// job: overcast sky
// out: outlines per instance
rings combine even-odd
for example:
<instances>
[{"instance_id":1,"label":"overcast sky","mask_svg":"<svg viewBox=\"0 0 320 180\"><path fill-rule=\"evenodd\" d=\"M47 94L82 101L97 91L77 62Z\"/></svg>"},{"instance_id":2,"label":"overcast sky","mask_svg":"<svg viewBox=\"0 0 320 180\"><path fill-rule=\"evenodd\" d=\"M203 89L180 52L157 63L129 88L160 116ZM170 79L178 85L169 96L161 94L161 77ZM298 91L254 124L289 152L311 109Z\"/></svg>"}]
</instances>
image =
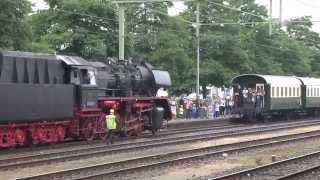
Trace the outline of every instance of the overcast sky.
<instances>
[{"instance_id":1,"label":"overcast sky","mask_svg":"<svg viewBox=\"0 0 320 180\"><path fill-rule=\"evenodd\" d=\"M320 0L283 0L283 19L287 19L304 16L307 15L312 16L313 20L315 21L319 21L319 22L314 22L315 27L313 28L319 32L320 32L320 5ZM179 11L184 9L185 7L182 2L175 2L175 8L173 8L169 9L169 13L172 15L179 13ZM279 0L273 0L273 17L278 19L279 15ZM42 1L44 0L32 0L30 1L36 5L36 9L42 9L46 7L46 4ZM271 0L256 0L256 2L262 5L266 5L269 10L269 1Z\"/></svg>"}]
</instances>

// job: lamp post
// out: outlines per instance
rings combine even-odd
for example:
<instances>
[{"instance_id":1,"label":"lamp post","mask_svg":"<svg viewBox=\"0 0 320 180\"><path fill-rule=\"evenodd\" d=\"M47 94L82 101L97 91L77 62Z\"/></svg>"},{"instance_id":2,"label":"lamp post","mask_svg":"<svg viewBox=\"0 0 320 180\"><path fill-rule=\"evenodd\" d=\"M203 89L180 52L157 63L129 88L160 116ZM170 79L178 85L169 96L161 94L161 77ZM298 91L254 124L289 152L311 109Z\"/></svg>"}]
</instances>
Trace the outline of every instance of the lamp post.
<instances>
[{"instance_id":1,"label":"lamp post","mask_svg":"<svg viewBox=\"0 0 320 180\"><path fill-rule=\"evenodd\" d=\"M199 83L199 74L200 76L199 72L200 56L200 39L199 35L200 27L200 22L199 18L200 14L200 4L198 1L196 8L196 30L197 46L197 76L196 80L197 78L196 85L196 105L198 110L199 108L199 86L200 88Z\"/></svg>"}]
</instances>

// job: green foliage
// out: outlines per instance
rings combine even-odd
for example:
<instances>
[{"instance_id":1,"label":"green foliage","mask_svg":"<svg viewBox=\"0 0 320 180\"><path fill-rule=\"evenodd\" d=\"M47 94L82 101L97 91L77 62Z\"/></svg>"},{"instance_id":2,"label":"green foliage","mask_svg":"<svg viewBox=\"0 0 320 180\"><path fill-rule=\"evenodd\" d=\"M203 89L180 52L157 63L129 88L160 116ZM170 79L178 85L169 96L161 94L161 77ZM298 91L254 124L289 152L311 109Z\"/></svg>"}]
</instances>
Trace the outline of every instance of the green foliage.
<instances>
[{"instance_id":1,"label":"green foliage","mask_svg":"<svg viewBox=\"0 0 320 180\"><path fill-rule=\"evenodd\" d=\"M115 9L111 4L105 1L97 0L60 0L62 1L49 0L50 9L42 11L31 16L30 19L30 24L32 27L32 32L34 43L41 44L45 41L50 45L49 51L52 49L58 52L77 55L86 57L99 56L114 56L117 51L117 33L116 35L117 23Z\"/></svg>"},{"instance_id":2,"label":"green foliage","mask_svg":"<svg viewBox=\"0 0 320 180\"><path fill-rule=\"evenodd\" d=\"M273 36L268 36L268 23L249 23L253 22L264 22L268 20L266 7L256 4L254 0L201 0L200 13L201 25L200 38L200 86L214 85L220 86L229 84L232 77L238 74L245 73L306 76L313 76L320 77L320 38L318 33L312 30L311 17L303 17L290 20L286 25L286 31L277 24L273 25ZM51 8L26 16L30 11L30 3L25 0L1 0L0 5L0 48L35 51L36 52L55 52L78 55L89 58L95 56L105 57L110 56L117 57L118 51L118 26L117 7L106 0L46 0ZM190 92L194 89L196 82L196 41L194 24L189 23L195 21L196 2L186 2L187 10L178 16L168 16L168 7L173 5L167 2L135 4L125 5L126 13L126 20L125 29L126 33L125 50L126 57L143 57L157 68L168 70L171 75L173 83L171 90L172 94L181 94ZM226 8L222 6L234 7L232 9Z\"/></svg>"},{"instance_id":3,"label":"green foliage","mask_svg":"<svg viewBox=\"0 0 320 180\"><path fill-rule=\"evenodd\" d=\"M0 49L20 50L24 50L28 41L28 29L25 23L24 24L24 20L27 15L31 10L31 3L26 0L1 0L0 3Z\"/></svg>"}]
</instances>

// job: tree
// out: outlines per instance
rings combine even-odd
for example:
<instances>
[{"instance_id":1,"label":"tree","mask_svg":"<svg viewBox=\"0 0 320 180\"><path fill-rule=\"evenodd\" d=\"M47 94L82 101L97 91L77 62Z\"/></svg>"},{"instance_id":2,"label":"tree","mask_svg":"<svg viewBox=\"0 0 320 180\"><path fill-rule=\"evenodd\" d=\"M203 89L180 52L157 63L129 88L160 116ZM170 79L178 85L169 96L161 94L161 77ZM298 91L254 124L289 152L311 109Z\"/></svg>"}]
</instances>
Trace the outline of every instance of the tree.
<instances>
[{"instance_id":1,"label":"tree","mask_svg":"<svg viewBox=\"0 0 320 180\"><path fill-rule=\"evenodd\" d=\"M115 56L117 53L117 16L113 6L109 2L101 0L63 0L59 1L53 0L48 1L50 7L48 10L44 10L31 16L29 22L32 28L32 33L35 44L46 44L50 45L50 48L58 52L77 55L85 57L100 56Z\"/></svg>"},{"instance_id":2,"label":"tree","mask_svg":"<svg viewBox=\"0 0 320 180\"><path fill-rule=\"evenodd\" d=\"M313 31L310 17L301 17L288 22L286 32L277 24L273 25L273 35L269 37L267 8L256 4L254 0L212 0L208 1L200 0L201 5L200 10L201 23L200 40L200 86L213 85L220 86L229 84L231 78L236 75L246 73L270 74L277 75L320 76L320 41L319 34ZM126 32L125 51L126 57L142 57L158 68L170 71L173 82L171 92L177 95L190 92L195 87L196 71L196 41L194 24L195 18L196 2L186 2L187 10L178 16L168 17L168 9L172 4L165 2L124 5L126 10ZM31 32L30 36L32 40L27 47L33 51L58 52L79 55L84 57L103 56L118 56L118 23L116 7L105 0L48 0L51 9L36 13L28 17L27 27Z\"/></svg>"},{"instance_id":3,"label":"tree","mask_svg":"<svg viewBox=\"0 0 320 180\"><path fill-rule=\"evenodd\" d=\"M31 5L29 1L25 0L1 0L0 3L0 48L6 49L17 50L22 50L26 49L26 45L28 41L28 32L25 24L24 21L26 17L31 10Z\"/></svg>"},{"instance_id":4,"label":"tree","mask_svg":"<svg viewBox=\"0 0 320 180\"><path fill-rule=\"evenodd\" d=\"M190 34L187 29L188 24L178 19L170 18L164 26L169 27L158 34L157 43L157 47L151 55L151 59L155 64L158 68L162 68L169 71L173 82L173 86L170 91L174 94L178 94L190 93L193 86L195 86L195 81L191 81L195 78L195 71L194 67L195 63L188 55L188 49L191 38Z\"/></svg>"},{"instance_id":5,"label":"tree","mask_svg":"<svg viewBox=\"0 0 320 180\"><path fill-rule=\"evenodd\" d=\"M313 22L312 24L311 17L309 16L303 16L305 17L296 18L291 20L287 22L287 29L289 36L290 37L299 41L305 42L304 43L304 44L310 47L314 47L318 49L320 49L320 44L319 46L320 40L319 33L312 31Z\"/></svg>"}]
</instances>

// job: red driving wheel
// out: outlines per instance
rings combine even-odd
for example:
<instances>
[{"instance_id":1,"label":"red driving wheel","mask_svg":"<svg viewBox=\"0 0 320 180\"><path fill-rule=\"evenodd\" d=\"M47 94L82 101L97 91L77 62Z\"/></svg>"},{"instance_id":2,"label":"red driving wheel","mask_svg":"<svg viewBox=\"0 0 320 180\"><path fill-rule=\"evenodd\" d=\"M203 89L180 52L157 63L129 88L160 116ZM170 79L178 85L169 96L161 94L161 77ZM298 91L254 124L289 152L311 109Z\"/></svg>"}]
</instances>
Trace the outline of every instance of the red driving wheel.
<instances>
[{"instance_id":1,"label":"red driving wheel","mask_svg":"<svg viewBox=\"0 0 320 180\"><path fill-rule=\"evenodd\" d=\"M64 140L66 132L65 133L65 128L61 126L60 126L56 129L56 133L59 141L60 141Z\"/></svg>"},{"instance_id":2,"label":"red driving wheel","mask_svg":"<svg viewBox=\"0 0 320 180\"><path fill-rule=\"evenodd\" d=\"M85 122L83 133L84 138L88 141L90 141L94 139L94 130L93 123L89 121Z\"/></svg>"},{"instance_id":3,"label":"red driving wheel","mask_svg":"<svg viewBox=\"0 0 320 180\"><path fill-rule=\"evenodd\" d=\"M24 131L20 129L16 129L15 132L15 140L17 144L23 145L25 143L26 139L26 135Z\"/></svg>"}]
</instances>

